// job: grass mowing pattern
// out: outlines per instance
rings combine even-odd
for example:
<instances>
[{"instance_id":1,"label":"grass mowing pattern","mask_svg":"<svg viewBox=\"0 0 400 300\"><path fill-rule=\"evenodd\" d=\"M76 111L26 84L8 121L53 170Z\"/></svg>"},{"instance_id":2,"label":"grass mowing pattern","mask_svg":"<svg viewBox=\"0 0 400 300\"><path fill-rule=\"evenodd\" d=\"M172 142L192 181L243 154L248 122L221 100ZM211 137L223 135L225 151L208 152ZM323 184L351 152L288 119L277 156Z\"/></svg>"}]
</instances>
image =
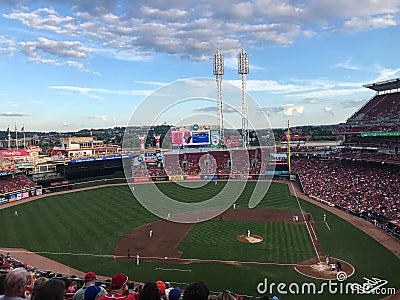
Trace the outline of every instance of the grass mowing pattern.
<instances>
[{"instance_id":1,"label":"grass mowing pattern","mask_svg":"<svg viewBox=\"0 0 400 300\"><path fill-rule=\"evenodd\" d=\"M287 263L295 263L310 257L314 255L313 248L306 228L302 225L295 225L282 222L263 222L241 221L208 221L196 225L189 233L179 245L179 250L183 251L183 258L196 258L244 261L264 262ZM258 235L263 237L263 241L255 244L248 244L237 241L235 236L247 234L247 229L251 229L251 233ZM207 251L202 247L207 244Z\"/></svg>"},{"instance_id":2,"label":"grass mowing pattern","mask_svg":"<svg viewBox=\"0 0 400 300\"><path fill-rule=\"evenodd\" d=\"M272 183L269 188L262 200L257 206L257 208L263 208L280 210L299 211L299 208L297 203L291 195L288 186L285 184ZM247 208L252 191L256 183L252 181L248 181L245 189L242 194L237 203L237 207L243 207ZM269 186L265 184L265 188ZM258 184L263 184L262 182Z\"/></svg>"},{"instance_id":3,"label":"grass mowing pattern","mask_svg":"<svg viewBox=\"0 0 400 300\"><path fill-rule=\"evenodd\" d=\"M221 181L216 185L212 182L204 182L199 188L199 182L185 182L185 186L181 185L178 183L166 183L158 184L157 187L162 193L178 201L187 203L202 202L220 193L226 193L228 192L223 190L227 182ZM293 197L291 196L287 185L272 183L263 198L263 199L257 207L261 208L296 211L300 211L296 201L293 201ZM248 208L249 200L256 184L256 182L248 181L242 193L236 203L238 207ZM263 185L267 188L268 184L260 182L259 184Z\"/></svg>"},{"instance_id":4,"label":"grass mowing pattern","mask_svg":"<svg viewBox=\"0 0 400 300\"><path fill-rule=\"evenodd\" d=\"M71 252L71 253L104 254L112 255L117 242L134 228L157 219L141 206L133 197L127 186L119 187L102 188L86 191L59 195L45 198L18 206L19 217L10 217L15 208L11 208L0 211L0 227L9 229L2 232L1 245L9 247L20 247L35 251L44 251L60 253Z\"/></svg>"},{"instance_id":5,"label":"grass mowing pattern","mask_svg":"<svg viewBox=\"0 0 400 300\"><path fill-rule=\"evenodd\" d=\"M156 220L155 216L146 211L132 196L127 186L117 186L53 196L6 209L0 210L0 226L2 230L0 238L0 247L19 247L36 251L110 254L118 240L136 227ZM232 265L204 264L176 265L165 263L142 263L139 267L132 261L117 261L108 258L92 256L76 256L56 254L45 254L50 258L84 271L91 270L99 274L110 276L118 272L124 272L133 280L144 282L161 279L173 282L188 283L198 280L204 280L213 291L228 289L242 294L257 295L256 285L266 278L271 282L299 283L310 282L322 283L320 281L312 280L297 273L292 268L278 267L264 267ZM325 252L332 256L347 260L356 268L356 274L351 278L352 282L364 283L363 277L376 277L390 281L388 287L400 288L398 273L400 266L400 260L385 248L352 225L321 208L300 200L303 209L311 213L317 222L316 229L319 240ZM291 197L286 184L272 183L267 195L259 206L274 209L298 210L297 202ZM326 293L322 295L281 295L280 299L288 300L293 299L361 299L381 299L382 295L331 295ZM191 272L158 271L156 267L191 269ZM246 189L243 195L237 202L237 207L247 207L245 193L251 193ZM327 219L332 230L328 230L322 222L323 213L327 213ZM175 189L172 185L160 183L159 187ZM182 194L186 199L198 194L198 190L196 193ZM207 252L207 242L198 247ZM12 213L17 208L20 217L13 217ZM253 183L248 183L247 188L251 189Z\"/></svg>"}]
</instances>

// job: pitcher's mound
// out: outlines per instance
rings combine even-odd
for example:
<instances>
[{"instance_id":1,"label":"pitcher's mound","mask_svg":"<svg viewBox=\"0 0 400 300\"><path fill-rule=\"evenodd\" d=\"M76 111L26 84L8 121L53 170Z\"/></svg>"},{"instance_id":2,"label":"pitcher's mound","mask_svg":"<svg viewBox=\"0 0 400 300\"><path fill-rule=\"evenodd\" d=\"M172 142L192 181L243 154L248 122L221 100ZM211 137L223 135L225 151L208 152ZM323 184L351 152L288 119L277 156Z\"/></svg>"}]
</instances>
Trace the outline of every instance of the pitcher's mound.
<instances>
[{"instance_id":1,"label":"pitcher's mound","mask_svg":"<svg viewBox=\"0 0 400 300\"><path fill-rule=\"evenodd\" d=\"M245 235L241 235L237 236L237 240L244 243L258 243L262 241L263 239L264 238L258 235L251 234L250 236Z\"/></svg>"}]
</instances>

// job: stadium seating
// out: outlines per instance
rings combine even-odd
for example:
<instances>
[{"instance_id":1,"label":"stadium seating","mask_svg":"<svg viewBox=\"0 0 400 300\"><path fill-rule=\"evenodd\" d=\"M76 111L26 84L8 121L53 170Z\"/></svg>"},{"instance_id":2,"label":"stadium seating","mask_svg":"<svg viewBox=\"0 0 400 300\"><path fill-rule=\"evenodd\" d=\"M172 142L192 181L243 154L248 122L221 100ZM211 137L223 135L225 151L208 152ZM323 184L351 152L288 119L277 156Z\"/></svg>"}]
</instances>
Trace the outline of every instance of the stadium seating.
<instances>
[{"instance_id":1,"label":"stadium seating","mask_svg":"<svg viewBox=\"0 0 400 300\"><path fill-rule=\"evenodd\" d=\"M261 155L267 155L266 151L262 154L261 149L234 149L229 151L214 150L206 151L207 150L179 153L165 153L163 157L163 162L162 166L157 164L146 164L146 166L140 165L132 168L132 173L134 177L149 176L169 176L180 175L225 174L258 174L263 170Z\"/></svg>"},{"instance_id":2,"label":"stadium seating","mask_svg":"<svg viewBox=\"0 0 400 300\"><path fill-rule=\"evenodd\" d=\"M75 275L65 275L48 270L42 270L14 258L8 253L6 254L0 253L0 275L5 274L14 268L23 267L35 277L34 281L41 277L49 279L56 278L64 281L67 288L74 281L77 285L75 290L76 290L83 286L84 279ZM136 300L144 283L132 282L128 286L131 300ZM259 300L268 299L268 296L258 297L230 293L238 299L247 300ZM108 293L111 288L111 282L110 278L105 280L96 280L96 285L100 285L106 289ZM175 287L170 282L166 281L161 283L165 288L166 299L169 300L169 296L168 293ZM69 292L69 289L65 289L64 299L73 299L74 294ZM216 299L218 292L211 292L209 299ZM182 287L182 296L184 289L184 287L175 286L180 288ZM182 299L182 297L178 297L175 299ZM34 285L32 283L31 289ZM160 284L160 281L156 282Z\"/></svg>"},{"instance_id":3,"label":"stadium seating","mask_svg":"<svg viewBox=\"0 0 400 300\"><path fill-rule=\"evenodd\" d=\"M10 176L12 175L8 176L0 177L0 194L4 194L13 192L21 190L32 187L35 187L35 184L25 176L23 175Z\"/></svg>"},{"instance_id":4,"label":"stadium seating","mask_svg":"<svg viewBox=\"0 0 400 300\"><path fill-rule=\"evenodd\" d=\"M361 163L357 161L349 160L311 158L309 159L292 159L292 170L299 174L300 179L306 194L311 195L329 202L353 212L359 213L367 211L374 211L391 218L395 220L400 220L400 173L398 167L379 164L367 163Z\"/></svg>"}]
</instances>

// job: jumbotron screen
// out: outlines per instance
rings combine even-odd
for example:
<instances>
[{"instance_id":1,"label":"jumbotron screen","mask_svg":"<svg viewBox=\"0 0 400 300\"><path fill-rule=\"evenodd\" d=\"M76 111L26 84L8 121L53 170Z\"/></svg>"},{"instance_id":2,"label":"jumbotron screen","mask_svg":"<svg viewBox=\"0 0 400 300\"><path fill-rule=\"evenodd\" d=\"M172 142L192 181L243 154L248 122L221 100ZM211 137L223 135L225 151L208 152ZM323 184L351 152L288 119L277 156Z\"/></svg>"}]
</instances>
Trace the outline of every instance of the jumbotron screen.
<instances>
[{"instance_id":1,"label":"jumbotron screen","mask_svg":"<svg viewBox=\"0 0 400 300\"><path fill-rule=\"evenodd\" d=\"M172 138L172 144L182 146L182 145L186 146L201 145L209 145L210 143L210 130L206 130L202 131L173 131L171 132Z\"/></svg>"},{"instance_id":2,"label":"jumbotron screen","mask_svg":"<svg viewBox=\"0 0 400 300\"><path fill-rule=\"evenodd\" d=\"M195 124L191 126L185 126L175 127L171 128L171 140L173 146L201 146L220 147L220 136L219 131L217 127L213 125L199 125Z\"/></svg>"},{"instance_id":3,"label":"jumbotron screen","mask_svg":"<svg viewBox=\"0 0 400 300\"><path fill-rule=\"evenodd\" d=\"M183 132L183 135L182 139L183 145L205 145L210 144L210 133L209 129L204 131L187 131Z\"/></svg>"}]
</instances>

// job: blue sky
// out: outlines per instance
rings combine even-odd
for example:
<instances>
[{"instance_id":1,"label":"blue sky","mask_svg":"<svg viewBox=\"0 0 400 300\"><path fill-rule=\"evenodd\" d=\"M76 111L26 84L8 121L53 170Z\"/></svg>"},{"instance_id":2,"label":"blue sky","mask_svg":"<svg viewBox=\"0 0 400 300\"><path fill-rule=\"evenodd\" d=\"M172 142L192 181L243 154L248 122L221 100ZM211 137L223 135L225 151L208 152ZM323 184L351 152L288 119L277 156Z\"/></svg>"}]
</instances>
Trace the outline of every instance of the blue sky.
<instances>
[{"instance_id":1,"label":"blue sky","mask_svg":"<svg viewBox=\"0 0 400 300\"><path fill-rule=\"evenodd\" d=\"M0 4L0 130L13 129L16 123L17 129L49 131L71 131L86 128L105 128L130 124L147 124L163 122L173 125L179 123L172 112L162 119L154 120L143 115L136 119L135 112L142 103L157 109L159 99L150 96L163 86L183 79L200 77L214 80L212 72L212 57L218 47L225 56L224 82L240 88L241 78L237 73L237 53L244 47L249 54L250 72L247 76L247 91L267 117L272 127L285 127L288 119L292 125L333 124L343 122L373 96L374 92L364 88L364 84L400 77L400 32L399 21L400 2L396 0L307 0L287 0L217 1L206 0L196 1L175 0L167 1L150 0L146 1L127 0L73 1L50 0L46 1L2 0ZM185 108L192 122L203 123L199 112L217 113L214 103L199 101Z\"/></svg>"}]
</instances>

